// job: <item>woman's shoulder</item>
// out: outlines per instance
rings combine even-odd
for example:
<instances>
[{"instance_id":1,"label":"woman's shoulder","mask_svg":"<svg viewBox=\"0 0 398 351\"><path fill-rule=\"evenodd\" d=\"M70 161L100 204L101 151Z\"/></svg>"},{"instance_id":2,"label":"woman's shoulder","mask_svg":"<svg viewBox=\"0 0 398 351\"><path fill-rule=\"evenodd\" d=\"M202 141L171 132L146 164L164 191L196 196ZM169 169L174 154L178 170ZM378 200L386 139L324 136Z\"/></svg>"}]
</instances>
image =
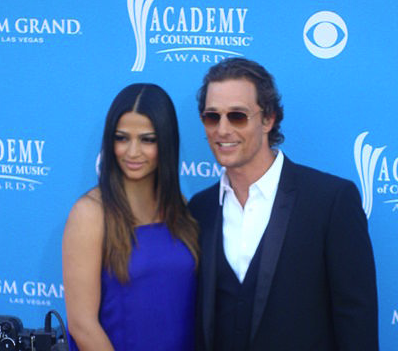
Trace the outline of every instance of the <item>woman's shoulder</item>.
<instances>
[{"instance_id":1,"label":"woman's shoulder","mask_svg":"<svg viewBox=\"0 0 398 351\"><path fill-rule=\"evenodd\" d=\"M67 227L79 228L83 229L90 228L90 232L97 229L102 231L103 225L103 210L100 191L98 188L93 188L77 200L70 211L69 216L67 222Z\"/></svg>"},{"instance_id":2,"label":"woman's shoulder","mask_svg":"<svg viewBox=\"0 0 398 351\"><path fill-rule=\"evenodd\" d=\"M103 213L101 195L99 188L96 187L90 190L78 199L71 209L71 214L92 215L98 215Z\"/></svg>"},{"instance_id":3,"label":"woman's shoulder","mask_svg":"<svg viewBox=\"0 0 398 351\"><path fill-rule=\"evenodd\" d=\"M92 199L97 201L101 201L101 189L100 191L99 187L94 187L85 193L84 196L86 196Z\"/></svg>"},{"instance_id":4,"label":"woman's shoulder","mask_svg":"<svg viewBox=\"0 0 398 351\"><path fill-rule=\"evenodd\" d=\"M102 206L98 196L98 191L94 189L85 194L76 201L69 214L64 230L62 246L64 264L67 268L65 272L70 279L80 277L79 279L87 274L94 272L98 272L100 266L103 240L104 234L104 223Z\"/></svg>"}]
</instances>

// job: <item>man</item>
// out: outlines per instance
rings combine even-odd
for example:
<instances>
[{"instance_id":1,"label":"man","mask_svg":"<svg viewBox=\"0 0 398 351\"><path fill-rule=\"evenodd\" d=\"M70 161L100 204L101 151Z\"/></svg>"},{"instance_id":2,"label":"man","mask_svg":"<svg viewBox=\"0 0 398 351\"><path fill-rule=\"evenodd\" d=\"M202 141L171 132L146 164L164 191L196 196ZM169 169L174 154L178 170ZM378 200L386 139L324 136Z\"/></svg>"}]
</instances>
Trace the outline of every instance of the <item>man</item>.
<instances>
[{"instance_id":1,"label":"man","mask_svg":"<svg viewBox=\"0 0 398 351\"><path fill-rule=\"evenodd\" d=\"M365 217L361 205L359 193L352 182L293 163L275 146L284 140L279 130L283 112L278 94L271 75L260 64L241 58L232 58L221 62L210 69L198 94L199 108L209 144L217 160L226 170L219 183L195 195L191 200L189 206L200 227L201 258L199 272L197 336L197 351L279 351L378 350L377 302L374 260Z\"/></svg>"}]
</instances>

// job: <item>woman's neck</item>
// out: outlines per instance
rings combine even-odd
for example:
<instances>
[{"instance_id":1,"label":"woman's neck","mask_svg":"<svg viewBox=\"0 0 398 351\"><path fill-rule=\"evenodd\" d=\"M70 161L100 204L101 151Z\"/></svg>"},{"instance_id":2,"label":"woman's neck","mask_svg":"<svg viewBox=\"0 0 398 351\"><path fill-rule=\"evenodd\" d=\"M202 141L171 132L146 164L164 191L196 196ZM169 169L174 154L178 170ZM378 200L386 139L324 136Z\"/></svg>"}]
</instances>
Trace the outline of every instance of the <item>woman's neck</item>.
<instances>
[{"instance_id":1,"label":"woman's neck","mask_svg":"<svg viewBox=\"0 0 398 351\"><path fill-rule=\"evenodd\" d=\"M142 225L160 221L159 204L158 194L155 191L153 181L149 182L131 182L125 181L124 185L128 202L132 211L134 218L136 219L137 225Z\"/></svg>"}]
</instances>

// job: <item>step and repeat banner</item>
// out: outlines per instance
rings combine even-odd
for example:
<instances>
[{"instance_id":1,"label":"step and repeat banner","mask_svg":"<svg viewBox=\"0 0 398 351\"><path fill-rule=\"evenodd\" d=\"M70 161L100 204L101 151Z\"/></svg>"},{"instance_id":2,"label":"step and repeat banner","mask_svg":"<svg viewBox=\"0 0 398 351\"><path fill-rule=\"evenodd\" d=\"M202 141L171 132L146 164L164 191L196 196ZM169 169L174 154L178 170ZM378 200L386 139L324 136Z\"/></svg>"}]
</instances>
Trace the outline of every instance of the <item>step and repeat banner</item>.
<instances>
[{"instance_id":1,"label":"step and repeat banner","mask_svg":"<svg viewBox=\"0 0 398 351\"><path fill-rule=\"evenodd\" d=\"M282 127L286 140L280 147L292 160L353 180L361 191L364 209L367 215L376 260L379 298L380 350L398 350L398 24L398 3L394 0L375 2L263 0L128 0L89 2L70 0L41 0L21 1L1 0L0 9L0 314L18 316L28 328L42 327L47 310L57 309L65 319L64 294L62 278L61 245L63 230L69 210L78 197L97 183L96 167L105 116L113 98L126 85L137 82L151 82L161 85L173 98L178 114L182 144L180 174L184 194L188 199L196 192L216 182L221 169L212 156L197 112L196 93L208 68L226 57L247 57L263 64L275 77L286 110Z\"/></svg>"}]
</instances>

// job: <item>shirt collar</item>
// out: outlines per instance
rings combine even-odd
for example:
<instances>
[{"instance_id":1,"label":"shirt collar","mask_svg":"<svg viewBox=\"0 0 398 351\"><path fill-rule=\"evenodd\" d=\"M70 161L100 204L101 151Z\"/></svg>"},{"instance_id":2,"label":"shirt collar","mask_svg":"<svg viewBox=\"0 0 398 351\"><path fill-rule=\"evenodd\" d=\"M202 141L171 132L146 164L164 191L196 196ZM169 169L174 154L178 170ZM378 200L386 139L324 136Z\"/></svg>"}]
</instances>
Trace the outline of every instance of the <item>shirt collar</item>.
<instances>
[{"instance_id":1,"label":"shirt collar","mask_svg":"<svg viewBox=\"0 0 398 351\"><path fill-rule=\"evenodd\" d=\"M263 176L250 186L250 188L257 187L266 199L272 198L276 192L278 186L283 164L284 158L283 152L281 150L277 150L277 156L269 169L265 172ZM233 191L230 185L230 183L225 169L223 169L220 180L219 203L222 207L225 194L228 191Z\"/></svg>"}]
</instances>

